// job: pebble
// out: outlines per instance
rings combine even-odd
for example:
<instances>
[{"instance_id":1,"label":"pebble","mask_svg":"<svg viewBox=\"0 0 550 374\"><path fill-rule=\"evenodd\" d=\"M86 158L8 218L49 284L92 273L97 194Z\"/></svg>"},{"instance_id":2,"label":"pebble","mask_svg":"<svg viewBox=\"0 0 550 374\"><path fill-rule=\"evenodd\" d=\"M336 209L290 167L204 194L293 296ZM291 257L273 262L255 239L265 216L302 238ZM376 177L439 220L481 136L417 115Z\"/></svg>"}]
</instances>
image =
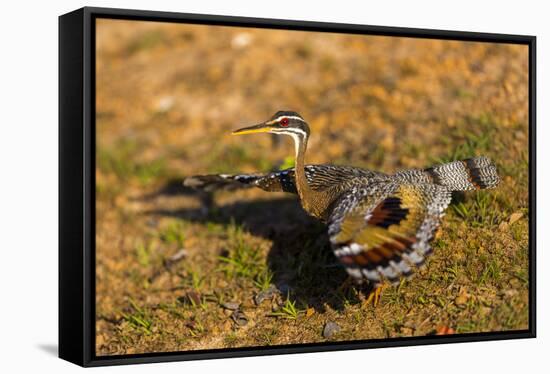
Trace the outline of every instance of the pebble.
<instances>
[{"instance_id":1,"label":"pebble","mask_svg":"<svg viewBox=\"0 0 550 374\"><path fill-rule=\"evenodd\" d=\"M165 264L165 265L170 266L182 260L186 257L188 256L188 252L185 249L181 248L174 254L166 259Z\"/></svg>"},{"instance_id":2,"label":"pebble","mask_svg":"<svg viewBox=\"0 0 550 374\"><path fill-rule=\"evenodd\" d=\"M229 310L235 310L239 309L240 303L236 302L227 302L222 304L222 307Z\"/></svg>"},{"instance_id":3,"label":"pebble","mask_svg":"<svg viewBox=\"0 0 550 374\"><path fill-rule=\"evenodd\" d=\"M160 98L159 98L156 103L156 110L159 112L163 113L168 111L173 107L175 102L174 97L170 96L164 96Z\"/></svg>"},{"instance_id":4,"label":"pebble","mask_svg":"<svg viewBox=\"0 0 550 374\"><path fill-rule=\"evenodd\" d=\"M244 326L248 323L248 319L244 313L245 312L243 312L239 310L235 310L231 315L231 318L237 326Z\"/></svg>"},{"instance_id":5,"label":"pebble","mask_svg":"<svg viewBox=\"0 0 550 374\"><path fill-rule=\"evenodd\" d=\"M235 49L241 49L246 47L252 42L253 38L251 34L242 32L243 33L239 33L232 38L231 43L231 47Z\"/></svg>"},{"instance_id":6,"label":"pebble","mask_svg":"<svg viewBox=\"0 0 550 374\"><path fill-rule=\"evenodd\" d=\"M254 298L254 301L256 305L260 305L263 301L270 299L278 292L277 288L273 285L269 285L271 286L267 289L258 293Z\"/></svg>"},{"instance_id":7,"label":"pebble","mask_svg":"<svg viewBox=\"0 0 550 374\"><path fill-rule=\"evenodd\" d=\"M323 331L323 337L328 338L326 339L330 338L336 334L341 331L341 329L339 325L338 325L334 322L330 321L325 324Z\"/></svg>"}]
</instances>

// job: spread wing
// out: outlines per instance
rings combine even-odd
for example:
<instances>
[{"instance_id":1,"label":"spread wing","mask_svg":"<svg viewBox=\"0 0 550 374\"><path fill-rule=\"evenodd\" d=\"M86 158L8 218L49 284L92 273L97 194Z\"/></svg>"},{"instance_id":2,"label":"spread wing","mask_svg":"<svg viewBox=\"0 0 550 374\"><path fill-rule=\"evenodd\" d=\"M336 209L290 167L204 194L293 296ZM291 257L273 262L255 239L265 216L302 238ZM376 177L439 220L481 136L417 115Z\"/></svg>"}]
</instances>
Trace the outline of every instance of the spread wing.
<instances>
[{"instance_id":1,"label":"spread wing","mask_svg":"<svg viewBox=\"0 0 550 374\"><path fill-rule=\"evenodd\" d=\"M348 190L338 201L329 219L329 235L333 250L350 275L360 281L366 279L376 284L386 279L395 283L403 276L409 276L412 272L413 267L421 265L431 251L430 242L451 199L451 193L446 187L433 184L403 184L396 182L379 182L367 185L357 185Z\"/></svg>"},{"instance_id":2,"label":"spread wing","mask_svg":"<svg viewBox=\"0 0 550 374\"><path fill-rule=\"evenodd\" d=\"M295 182L295 172L294 168L290 168L284 170L262 174L258 173L250 174L236 174L200 175L187 177L184 181L185 186L207 191L224 190L233 190L243 188L257 187L270 192L284 192L297 193ZM372 178L384 176L384 174L350 166L344 166L324 164L317 165L305 165L305 172L309 186L314 190L322 191L340 184L345 183L354 178Z\"/></svg>"}]
</instances>

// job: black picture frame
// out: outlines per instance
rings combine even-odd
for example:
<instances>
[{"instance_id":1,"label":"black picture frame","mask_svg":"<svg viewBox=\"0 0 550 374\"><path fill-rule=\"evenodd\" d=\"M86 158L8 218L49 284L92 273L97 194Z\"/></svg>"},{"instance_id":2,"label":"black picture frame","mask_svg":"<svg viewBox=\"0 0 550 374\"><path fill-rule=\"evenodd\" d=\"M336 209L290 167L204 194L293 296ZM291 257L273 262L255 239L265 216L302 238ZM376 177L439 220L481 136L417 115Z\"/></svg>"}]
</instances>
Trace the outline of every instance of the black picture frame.
<instances>
[{"instance_id":1,"label":"black picture frame","mask_svg":"<svg viewBox=\"0 0 550 374\"><path fill-rule=\"evenodd\" d=\"M420 29L253 18L136 10L85 7L59 17L59 357L82 366L96 366L280 354L404 346L526 338L534 338L536 334L536 220L536 151L535 147L536 119L536 36L530 36ZM471 41L523 44L529 46L529 281L529 329L520 331L382 339L377 340L293 345L179 352L138 354L115 356L95 356L95 349L95 182L95 22L96 18L124 19L262 28L299 30Z\"/></svg>"}]
</instances>

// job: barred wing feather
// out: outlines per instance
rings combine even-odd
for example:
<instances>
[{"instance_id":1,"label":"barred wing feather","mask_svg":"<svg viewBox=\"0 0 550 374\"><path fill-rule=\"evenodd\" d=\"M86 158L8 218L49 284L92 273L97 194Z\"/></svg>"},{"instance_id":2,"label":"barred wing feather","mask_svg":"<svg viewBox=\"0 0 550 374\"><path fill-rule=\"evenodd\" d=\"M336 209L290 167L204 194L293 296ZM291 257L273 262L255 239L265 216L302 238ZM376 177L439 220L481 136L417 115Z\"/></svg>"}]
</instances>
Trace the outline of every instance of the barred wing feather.
<instances>
[{"instance_id":1,"label":"barred wing feather","mask_svg":"<svg viewBox=\"0 0 550 374\"><path fill-rule=\"evenodd\" d=\"M360 281L366 279L375 284L380 283L385 279L396 283L401 277L410 275L415 267L420 266L431 251L430 242L451 199L451 191L446 187L433 184L402 184L398 182L379 182L366 185L357 185L348 190L338 201L329 219L329 233L331 244L335 254L351 276Z\"/></svg>"}]
</instances>

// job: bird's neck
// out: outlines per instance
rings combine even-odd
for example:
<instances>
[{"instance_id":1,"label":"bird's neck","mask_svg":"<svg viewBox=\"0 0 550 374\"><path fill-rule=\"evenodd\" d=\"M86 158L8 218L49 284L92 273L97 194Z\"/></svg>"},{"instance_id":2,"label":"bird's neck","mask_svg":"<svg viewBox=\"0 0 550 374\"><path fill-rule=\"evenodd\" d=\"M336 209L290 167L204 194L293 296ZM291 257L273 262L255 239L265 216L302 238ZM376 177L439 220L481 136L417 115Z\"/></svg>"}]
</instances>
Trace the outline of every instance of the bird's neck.
<instances>
[{"instance_id":1,"label":"bird's neck","mask_svg":"<svg viewBox=\"0 0 550 374\"><path fill-rule=\"evenodd\" d=\"M310 214L314 216L321 217L322 212L318 211L319 205L319 196L317 196L318 192L311 189L305 174L305 154L307 147L307 135L300 138L296 137L295 140L296 155L295 164L295 179L297 191L303 208Z\"/></svg>"}]
</instances>

